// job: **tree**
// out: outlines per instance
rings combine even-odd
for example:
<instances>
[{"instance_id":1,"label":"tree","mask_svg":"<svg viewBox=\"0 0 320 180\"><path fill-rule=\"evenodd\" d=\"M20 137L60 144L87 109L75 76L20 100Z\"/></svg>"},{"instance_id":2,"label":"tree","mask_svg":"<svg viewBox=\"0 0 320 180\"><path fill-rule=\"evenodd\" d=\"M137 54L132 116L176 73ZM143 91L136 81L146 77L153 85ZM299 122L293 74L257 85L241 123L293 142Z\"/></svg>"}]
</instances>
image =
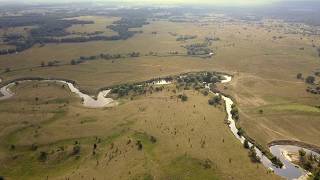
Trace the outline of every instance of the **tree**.
<instances>
[{"instance_id":1,"label":"tree","mask_svg":"<svg viewBox=\"0 0 320 180\"><path fill-rule=\"evenodd\" d=\"M219 95L217 95L212 98L208 100L209 105L214 105L221 104L222 97Z\"/></svg>"},{"instance_id":2,"label":"tree","mask_svg":"<svg viewBox=\"0 0 320 180\"><path fill-rule=\"evenodd\" d=\"M306 155L306 151L305 151L302 149L299 150L299 155L300 157L304 157Z\"/></svg>"},{"instance_id":3,"label":"tree","mask_svg":"<svg viewBox=\"0 0 320 180\"><path fill-rule=\"evenodd\" d=\"M41 151L38 159L41 161L46 161L48 156L48 153L43 151Z\"/></svg>"},{"instance_id":4,"label":"tree","mask_svg":"<svg viewBox=\"0 0 320 180\"><path fill-rule=\"evenodd\" d=\"M240 127L238 130L237 134L240 136L243 136L244 134L244 130Z\"/></svg>"},{"instance_id":5,"label":"tree","mask_svg":"<svg viewBox=\"0 0 320 180\"><path fill-rule=\"evenodd\" d=\"M261 109L259 111L260 114L263 114L264 111Z\"/></svg>"},{"instance_id":6,"label":"tree","mask_svg":"<svg viewBox=\"0 0 320 180\"><path fill-rule=\"evenodd\" d=\"M314 84L315 80L315 77L313 76L308 76L305 81L306 81L306 83L310 84Z\"/></svg>"},{"instance_id":7,"label":"tree","mask_svg":"<svg viewBox=\"0 0 320 180\"><path fill-rule=\"evenodd\" d=\"M261 161L260 157L258 157L254 146L252 146L249 151L249 157L251 158L252 162L261 162Z\"/></svg>"},{"instance_id":8,"label":"tree","mask_svg":"<svg viewBox=\"0 0 320 180\"><path fill-rule=\"evenodd\" d=\"M154 136L150 136L150 140L152 143L156 143L157 141L157 140Z\"/></svg>"},{"instance_id":9,"label":"tree","mask_svg":"<svg viewBox=\"0 0 320 180\"><path fill-rule=\"evenodd\" d=\"M81 148L79 144L76 144L73 148L72 155L76 155L80 153Z\"/></svg>"},{"instance_id":10,"label":"tree","mask_svg":"<svg viewBox=\"0 0 320 180\"><path fill-rule=\"evenodd\" d=\"M298 78L296 79L302 79L302 73L298 73L296 77Z\"/></svg>"},{"instance_id":11,"label":"tree","mask_svg":"<svg viewBox=\"0 0 320 180\"><path fill-rule=\"evenodd\" d=\"M15 150L15 145L11 144L13 145L10 145L10 150Z\"/></svg>"},{"instance_id":12,"label":"tree","mask_svg":"<svg viewBox=\"0 0 320 180\"><path fill-rule=\"evenodd\" d=\"M72 59L70 63L72 65L76 65L77 64L76 60Z\"/></svg>"},{"instance_id":13,"label":"tree","mask_svg":"<svg viewBox=\"0 0 320 180\"><path fill-rule=\"evenodd\" d=\"M183 94L181 97L182 102L183 101L187 101L188 99L187 95Z\"/></svg>"},{"instance_id":14,"label":"tree","mask_svg":"<svg viewBox=\"0 0 320 180\"><path fill-rule=\"evenodd\" d=\"M143 146L140 140L139 139L136 143L137 147L138 145L138 150L142 150Z\"/></svg>"}]
</instances>

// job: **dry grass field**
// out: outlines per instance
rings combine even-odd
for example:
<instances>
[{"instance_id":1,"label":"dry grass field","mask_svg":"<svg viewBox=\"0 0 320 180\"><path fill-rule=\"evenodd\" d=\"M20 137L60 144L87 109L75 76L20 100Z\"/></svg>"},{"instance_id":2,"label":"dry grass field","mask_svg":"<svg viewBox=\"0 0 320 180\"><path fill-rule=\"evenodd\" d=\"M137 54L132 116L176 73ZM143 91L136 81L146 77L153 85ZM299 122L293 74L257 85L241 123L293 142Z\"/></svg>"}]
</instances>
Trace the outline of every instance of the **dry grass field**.
<instances>
[{"instance_id":1,"label":"dry grass field","mask_svg":"<svg viewBox=\"0 0 320 180\"><path fill-rule=\"evenodd\" d=\"M214 107L208 105L208 97L196 91L191 90L183 92L190 98L186 103L177 99L177 94L172 92L173 86L166 87L163 91L136 97L132 100L123 99L122 104L116 108L96 109L88 109L81 106L79 100L58 84L38 83L21 83L14 89L16 96L11 99L0 103L1 119L1 149L0 158L1 164L0 173L10 179L42 179L48 177L52 179L93 179L182 179L227 179L231 178L242 179L277 179L276 175L268 174L263 165L251 163L246 151L234 137L224 122L225 114L223 106ZM75 140L79 142L81 149L78 155L72 155ZM46 161L41 161L41 152L46 152ZM141 150L137 145L137 140L143 144ZM97 147L93 155L93 145L97 143Z\"/></svg>"}]
</instances>

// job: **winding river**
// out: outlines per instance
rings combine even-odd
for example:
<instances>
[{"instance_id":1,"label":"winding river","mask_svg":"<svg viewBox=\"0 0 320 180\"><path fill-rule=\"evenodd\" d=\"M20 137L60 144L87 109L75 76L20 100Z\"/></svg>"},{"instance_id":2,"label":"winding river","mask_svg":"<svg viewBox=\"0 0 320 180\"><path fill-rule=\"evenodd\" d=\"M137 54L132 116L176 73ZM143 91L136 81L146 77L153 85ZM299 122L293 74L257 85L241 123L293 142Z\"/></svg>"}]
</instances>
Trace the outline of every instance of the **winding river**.
<instances>
[{"instance_id":1,"label":"winding river","mask_svg":"<svg viewBox=\"0 0 320 180\"><path fill-rule=\"evenodd\" d=\"M319 154L308 149L302 148L298 146L292 145L275 145L268 147L270 148L270 152L275 156L279 158L284 165L281 169L273 165L273 163L265 156L262 153L259 149L255 147L255 150L257 154L260 158L261 159L261 163L267 168L271 170L276 174L289 180L302 179L304 179L309 172L294 164L288 159L291 158L287 156L287 153L295 153L299 151L300 149L304 149L307 153L311 153L315 155L320 156ZM227 118L229 123L229 127L235 137L243 144L245 140L244 136L239 136L235 121L232 117L231 112L232 106L234 103L231 99L225 96L221 95L225 103L227 114ZM225 80L222 80L221 83L227 83L231 81L233 77L229 76L226 76L225 74ZM250 142L249 144L250 148L252 145Z\"/></svg>"},{"instance_id":2,"label":"winding river","mask_svg":"<svg viewBox=\"0 0 320 180\"><path fill-rule=\"evenodd\" d=\"M273 155L279 158L284 165L281 169L273 165L271 161L265 156L262 153L259 149L255 147L255 151L260 158L263 165L267 168L271 170L276 174L289 180L302 179L309 173L300 167L297 166L290 161L290 157L286 155L289 153L295 153L299 151L297 150L304 149L307 153L311 153L315 155L320 156L319 154L308 149L302 148L298 146L292 145L274 145L270 146L270 150ZM69 90L73 93L77 94L82 100L84 107L95 108L109 107L117 105L119 103L112 99L105 96L112 90L104 90L99 92L96 99L82 92L70 82L59 80L39 80L42 82L51 82L64 84L68 86ZM235 121L232 117L231 112L232 106L234 103L231 99L225 96L221 95L225 103L227 114L227 119L229 123L229 127L234 136L243 144L246 139L242 136L238 136L238 130L236 127ZM0 96L0 101L11 98L15 94L9 90L17 83L14 82L0 88L0 93L4 96ZM151 84L164 85L170 84L173 82L162 79L155 81ZM221 80L221 83L229 83L232 79L232 77L224 74L224 80ZM21 81L16 81L20 83L26 82L32 80L25 80ZM210 89L210 84L205 86ZM220 94L215 93L210 90L210 92L218 95ZM252 145L250 142L249 144L250 148Z\"/></svg>"},{"instance_id":3,"label":"winding river","mask_svg":"<svg viewBox=\"0 0 320 180\"><path fill-rule=\"evenodd\" d=\"M72 93L74 93L79 96L82 100L83 106L90 108L96 108L109 107L117 105L118 103L111 98L106 98L107 94L112 90L104 90L99 92L96 98L93 97L86 94L82 92L76 87L71 83L66 81L60 80L38 80L36 81L43 82L48 82L59 83L67 85L69 89ZM24 80L22 81L17 81L9 84L0 88L0 92L3 96L0 96L0 100L3 100L11 98L14 94L10 89L11 88L17 83L22 83L27 82L32 80Z\"/></svg>"}]
</instances>

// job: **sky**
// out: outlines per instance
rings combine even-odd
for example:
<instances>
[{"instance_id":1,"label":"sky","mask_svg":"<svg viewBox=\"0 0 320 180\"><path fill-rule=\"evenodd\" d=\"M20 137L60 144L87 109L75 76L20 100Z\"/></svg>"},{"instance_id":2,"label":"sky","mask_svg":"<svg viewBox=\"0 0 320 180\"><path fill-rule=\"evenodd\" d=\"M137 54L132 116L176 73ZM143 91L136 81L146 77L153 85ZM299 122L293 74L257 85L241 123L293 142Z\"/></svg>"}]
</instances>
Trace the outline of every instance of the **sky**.
<instances>
[{"instance_id":1,"label":"sky","mask_svg":"<svg viewBox=\"0 0 320 180\"><path fill-rule=\"evenodd\" d=\"M52 2L57 3L84 2L100 2L104 3L113 2L130 3L145 4L169 4L167 5L176 4L195 4L199 5L203 4L218 5L232 5L230 6L239 5L245 5L243 6L251 5L255 6L256 5L264 5L276 2L287 1L297 1L295 0L0 0L0 4L1 2L20 3L34 3L32 2L39 3L48 3Z\"/></svg>"}]
</instances>

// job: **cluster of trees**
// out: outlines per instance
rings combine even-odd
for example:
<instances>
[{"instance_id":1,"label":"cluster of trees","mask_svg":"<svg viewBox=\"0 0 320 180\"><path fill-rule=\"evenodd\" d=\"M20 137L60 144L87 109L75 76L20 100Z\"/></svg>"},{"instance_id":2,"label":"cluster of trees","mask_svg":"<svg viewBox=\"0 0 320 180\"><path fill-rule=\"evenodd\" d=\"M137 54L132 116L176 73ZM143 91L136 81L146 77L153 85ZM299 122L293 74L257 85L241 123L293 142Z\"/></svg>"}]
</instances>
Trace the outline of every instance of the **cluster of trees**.
<instances>
[{"instance_id":1,"label":"cluster of trees","mask_svg":"<svg viewBox=\"0 0 320 180\"><path fill-rule=\"evenodd\" d=\"M308 171L312 172L313 174L313 179L318 180L320 179L320 157L316 157L318 156L311 154L313 153L308 154L302 149L300 150L299 151L299 163L302 167Z\"/></svg>"},{"instance_id":2,"label":"cluster of trees","mask_svg":"<svg viewBox=\"0 0 320 180\"><path fill-rule=\"evenodd\" d=\"M320 94L320 86L316 86L318 85L314 82L316 82L316 77L314 77L317 76L319 77L320 76L320 72L315 72L315 74L315 76L313 76L311 75L308 76L304 79L302 73L298 73L296 77L298 78L296 79L306 80L305 81L306 83L310 85L312 86L310 88L309 86L306 90L306 91L311 93L314 94Z\"/></svg>"},{"instance_id":3,"label":"cluster of trees","mask_svg":"<svg viewBox=\"0 0 320 180\"><path fill-rule=\"evenodd\" d=\"M197 35L179 35L176 39L176 41L185 41L191 39L196 39L197 37Z\"/></svg>"},{"instance_id":4,"label":"cluster of trees","mask_svg":"<svg viewBox=\"0 0 320 180\"><path fill-rule=\"evenodd\" d=\"M314 76L308 76L305 80L306 83L310 84L314 84L315 80L316 80Z\"/></svg>"},{"instance_id":5,"label":"cluster of trees","mask_svg":"<svg viewBox=\"0 0 320 180\"><path fill-rule=\"evenodd\" d=\"M86 32L72 32L72 34L77 35L78 35L85 36L83 35L88 36L92 36L99 35L104 33L104 31L95 31L90 33Z\"/></svg>"},{"instance_id":6,"label":"cluster of trees","mask_svg":"<svg viewBox=\"0 0 320 180\"><path fill-rule=\"evenodd\" d=\"M261 162L261 160L259 156L258 157L254 146L252 146L249 148L249 152L248 155L250 158L252 162L259 163Z\"/></svg>"},{"instance_id":7,"label":"cluster of trees","mask_svg":"<svg viewBox=\"0 0 320 180\"><path fill-rule=\"evenodd\" d=\"M145 86L138 85L132 84L123 84L125 85L120 85L116 87L112 88L111 93L113 94L117 94L119 98L120 97L127 96L131 92L137 95L145 94L147 92L145 88Z\"/></svg>"},{"instance_id":8,"label":"cluster of trees","mask_svg":"<svg viewBox=\"0 0 320 180\"><path fill-rule=\"evenodd\" d=\"M0 51L0 55L3 55L12 54L16 52L16 49L3 49L1 50Z\"/></svg>"},{"instance_id":9,"label":"cluster of trees","mask_svg":"<svg viewBox=\"0 0 320 180\"><path fill-rule=\"evenodd\" d=\"M200 73L189 73L183 76L181 76L177 79L178 85L178 86L187 88L187 89L191 87L197 89L197 90L200 89L204 88L204 84L202 83L210 83L214 84L218 82L220 82L220 76L215 73L207 72L202 72Z\"/></svg>"},{"instance_id":10,"label":"cluster of trees","mask_svg":"<svg viewBox=\"0 0 320 180\"><path fill-rule=\"evenodd\" d=\"M238 109L234 103L231 107L231 114L233 119L235 120L239 120L239 113Z\"/></svg>"},{"instance_id":11,"label":"cluster of trees","mask_svg":"<svg viewBox=\"0 0 320 180\"><path fill-rule=\"evenodd\" d=\"M222 104L221 103L222 99L221 95L217 95L208 100L209 105L214 105L214 106Z\"/></svg>"},{"instance_id":12,"label":"cluster of trees","mask_svg":"<svg viewBox=\"0 0 320 180\"><path fill-rule=\"evenodd\" d=\"M218 37L206 37L205 40L206 42L219 41L220 41L220 38Z\"/></svg>"},{"instance_id":13,"label":"cluster of trees","mask_svg":"<svg viewBox=\"0 0 320 180\"><path fill-rule=\"evenodd\" d=\"M70 62L71 65L75 65L88 61L100 59L110 60L111 59L116 59L130 57L140 57L140 52L130 52L132 53L124 54L111 54L105 53L107 54L102 53L98 55L88 56L81 56L77 59L72 59Z\"/></svg>"},{"instance_id":14,"label":"cluster of trees","mask_svg":"<svg viewBox=\"0 0 320 180\"><path fill-rule=\"evenodd\" d=\"M117 32L119 40L125 40L132 37L133 36L137 33L142 33L142 31L131 31L128 29L133 28L138 28L143 26L149 24L145 18L139 17L132 17L128 16L122 18L118 21L115 22L111 25L107 26L107 28L109 28L112 30Z\"/></svg>"},{"instance_id":15,"label":"cluster of trees","mask_svg":"<svg viewBox=\"0 0 320 180\"><path fill-rule=\"evenodd\" d=\"M4 17L0 18L0 27L6 27L29 26L38 26L31 30L29 37L24 37L20 35L14 34L9 34L4 38L8 45L12 45L16 47L15 48L0 50L0 55L13 54L11 53L20 52L32 47L36 43L42 44L47 43L74 43L94 41L100 41L125 40L133 36L137 33L142 33L142 31L130 31L129 28L137 28L142 26L148 23L145 18L125 17L111 25L106 27L118 32L118 35L110 36L98 35L102 33L99 31L90 34L86 33L86 36L79 37L57 38L72 34L64 30L67 28L75 24L93 24L93 21L83 21L72 19L66 20L64 15L58 15L52 14L54 15L36 15L12 17Z\"/></svg>"},{"instance_id":16,"label":"cluster of trees","mask_svg":"<svg viewBox=\"0 0 320 180\"><path fill-rule=\"evenodd\" d=\"M74 20L76 19L71 20L63 19L67 16L60 14L56 14L47 14L43 15L35 14L20 16L8 16L0 18L0 28L16 27L23 26L35 26L35 28L30 31L30 35L27 37L17 34L9 34L4 37L4 41L9 45L15 46L17 48L6 49L0 51L0 55L11 54L16 52L20 52L27 49L31 47L36 43L40 43L50 42L45 37L59 37L68 35L71 33L66 32L65 29L75 24L93 24L93 21L86 21Z\"/></svg>"},{"instance_id":17,"label":"cluster of trees","mask_svg":"<svg viewBox=\"0 0 320 180\"><path fill-rule=\"evenodd\" d=\"M194 44L193 44L185 46L185 47L187 50L187 54L190 55L207 55L213 52L212 51L208 46L208 43L196 43Z\"/></svg>"},{"instance_id":18,"label":"cluster of trees","mask_svg":"<svg viewBox=\"0 0 320 180\"><path fill-rule=\"evenodd\" d=\"M302 74L303 73L298 73L296 76L297 79L299 79L303 80L303 78L308 85L309 84L314 84L316 80L315 76L318 76L320 76L320 72L315 72L315 74L316 75L314 76L310 75L308 76L304 79Z\"/></svg>"}]
</instances>

